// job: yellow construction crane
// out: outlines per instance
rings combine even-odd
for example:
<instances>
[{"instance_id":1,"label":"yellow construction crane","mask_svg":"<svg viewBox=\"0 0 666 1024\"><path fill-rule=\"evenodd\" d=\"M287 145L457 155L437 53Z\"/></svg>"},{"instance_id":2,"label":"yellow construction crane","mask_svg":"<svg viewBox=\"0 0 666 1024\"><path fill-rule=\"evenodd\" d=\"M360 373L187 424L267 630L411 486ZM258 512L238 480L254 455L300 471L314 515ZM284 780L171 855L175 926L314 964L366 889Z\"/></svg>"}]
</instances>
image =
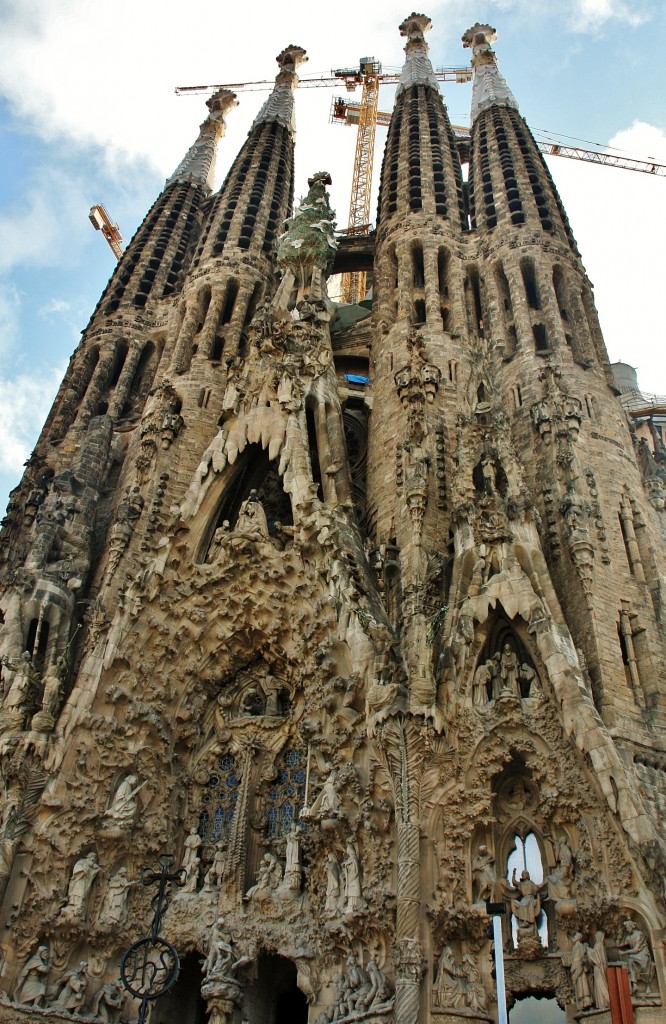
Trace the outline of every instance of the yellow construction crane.
<instances>
[{"instance_id":1,"label":"yellow construction crane","mask_svg":"<svg viewBox=\"0 0 666 1024\"><path fill-rule=\"evenodd\" d=\"M105 207L101 204L97 204L92 206L89 212L89 218L95 229L100 230L112 250L118 261L122 258L123 251L122 245L123 239L117 224L111 221L110 217Z\"/></svg>"}]
</instances>

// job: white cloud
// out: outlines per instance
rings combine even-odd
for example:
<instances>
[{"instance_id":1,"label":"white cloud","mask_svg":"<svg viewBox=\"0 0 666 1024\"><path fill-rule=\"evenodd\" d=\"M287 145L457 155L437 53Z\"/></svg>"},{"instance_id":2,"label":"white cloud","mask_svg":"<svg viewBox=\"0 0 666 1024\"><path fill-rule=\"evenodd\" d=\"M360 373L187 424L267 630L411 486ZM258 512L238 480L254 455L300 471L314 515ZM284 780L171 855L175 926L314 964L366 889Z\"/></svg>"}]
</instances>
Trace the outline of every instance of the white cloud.
<instances>
[{"instance_id":1,"label":"white cloud","mask_svg":"<svg viewBox=\"0 0 666 1024\"><path fill-rule=\"evenodd\" d=\"M0 377L0 472L19 475L23 464L32 450L52 403L65 370L61 365L42 376L38 374L22 374L14 378Z\"/></svg>"},{"instance_id":2,"label":"white cloud","mask_svg":"<svg viewBox=\"0 0 666 1024\"><path fill-rule=\"evenodd\" d=\"M10 284L5 284L0 287L0 358L5 357L12 349L18 335L19 327L20 305L21 301L18 289Z\"/></svg>"},{"instance_id":3,"label":"white cloud","mask_svg":"<svg viewBox=\"0 0 666 1024\"><path fill-rule=\"evenodd\" d=\"M615 20L636 27L649 20L649 14L634 2L631 6L619 0L574 0L572 7L571 27L576 31L585 32L590 32L599 28L607 21Z\"/></svg>"},{"instance_id":4,"label":"white cloud","mask_svg":"<svg viewBox=\"0 0 666 1024\"><path fill-rule=\"evenodd\" d=\"M38 315L44 318L48 318L52 316L69 313L71 309L71 303L66 300L53 297L38 310Z\"/></svg>"}]
</instances>

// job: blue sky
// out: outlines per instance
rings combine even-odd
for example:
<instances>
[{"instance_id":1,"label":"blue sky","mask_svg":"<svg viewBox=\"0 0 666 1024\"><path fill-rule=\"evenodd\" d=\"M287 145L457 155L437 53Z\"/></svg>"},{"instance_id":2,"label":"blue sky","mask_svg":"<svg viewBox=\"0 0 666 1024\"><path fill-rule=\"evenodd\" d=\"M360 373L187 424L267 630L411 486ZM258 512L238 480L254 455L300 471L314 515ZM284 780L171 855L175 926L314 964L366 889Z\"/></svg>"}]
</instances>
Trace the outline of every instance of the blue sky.
<instances>
[{"instance_id":1,"label":"blue sky","mask_svg":"<svg viewBox=\"0 0 666 1024\"><path fill-rule=\"evenodd\" d=\"M289 7L262 0L252 5L252 24L245 25L242 11L210 0L192 0L185 6L165 0L1 0L0 5L0 122L2 165L0 180L0 504L2 508L36 439L70 355L113 268L114 256L86 217L92 203L104 202L128 239L197 132L206 111L203 97L175 97L176 84L274 78L276 54L289 42L300 43L310 54L302 74L327 74L331 68L356 65L361 56L373 55L387 67L401 65L403 42L396 28L409 9L394 0L379 5L341 0L332 7L292 0ZM666 9L660 0L488 0L475 6L467 0L447 0L426 9L434 24L429 37L433 65L466 65L468 58L459 38L475 19L497 27L500 65L530 126L583 140L614 146L666 163L666 117L662 46ZM595 290L610 356L636 365L643 390L666 394L666 366L661 298L666 269L666 179L552 158L550 164ZM330 102L339 90L309 89L298 93L297 193L303 194L310 173L327 168L333 176L332 200L341 227L346 223L355 131L328 123ZM218 159L219 181L235 155L265 94L247 91L230 115ZM467 124L470 87L447 84L444 89L452 121ZM383 88L379 105L390 110L393 90ZM376 172L385 135L378 129Z\"/></svg>"}]
</instances>

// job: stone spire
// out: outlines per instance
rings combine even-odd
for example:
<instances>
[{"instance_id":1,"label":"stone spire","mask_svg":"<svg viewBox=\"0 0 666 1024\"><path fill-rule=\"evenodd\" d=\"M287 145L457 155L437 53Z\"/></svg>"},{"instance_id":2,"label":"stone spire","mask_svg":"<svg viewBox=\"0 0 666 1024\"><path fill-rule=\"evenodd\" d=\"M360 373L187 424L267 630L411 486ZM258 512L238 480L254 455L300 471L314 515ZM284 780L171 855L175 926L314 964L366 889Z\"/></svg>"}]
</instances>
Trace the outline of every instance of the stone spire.
<instances>
[{"instance_id":1,"label":"stone spire","mask_svg":"<svg viewBox=\"0 0 666 1024\"><path fill-rule=\"evenodd\" d=\"M198 137L172 175L166 180L166 186L179 182L189 181L204 185L211 191L213 191L217 144L224 134L226 127L225 114L237 104L236 95L227 89L220 89L206 101L210 113L201 125Z\"/></svg>"},{"instance_id":2,"label":"stone spire","mask_svg":"<svg viewBox=\"0 0 666 1024\"><path fill-rule=\"evenodd\" d=\"M265 122L276 122L287 128L294 134L295 128L294 91L298 84L297 68L308 59L305 50L298 46L290 44L277 56L276 60L280 68L276 78L274 89L262 107L254 121L253 127Z\"/></svg>"},{"instance_id":3,"label":"stone spire","mask_svg":"<svg viewBox=\"0 0 666 1024\"><path fill-rule=\"evenodd\" d=\"M438 83L428 55L430 49L425 41L425 34L433 26L431 21L426 15L413 13L403 21L399 27L401 35L409 38L405 47L406 58L402 72L399 85L396 91L396 99L404 89L414 85L429 85L438 90Z\"/></svg>"},{"instance_id":4,"label":"stone spire","mask_svg":"<svg viewBox=\"0 0 666 1024\"><path fill-rule=\"evenodd\" d=\"M471 109L471 117L472 123L481 112L495 105L501 105L518 110L518 105L498 67L496 55L492 49L492 44L497 38L496 30L488 25L476 23L462 37L463 47L472 49L473 87Z\"/></svg>"}]
</instances>

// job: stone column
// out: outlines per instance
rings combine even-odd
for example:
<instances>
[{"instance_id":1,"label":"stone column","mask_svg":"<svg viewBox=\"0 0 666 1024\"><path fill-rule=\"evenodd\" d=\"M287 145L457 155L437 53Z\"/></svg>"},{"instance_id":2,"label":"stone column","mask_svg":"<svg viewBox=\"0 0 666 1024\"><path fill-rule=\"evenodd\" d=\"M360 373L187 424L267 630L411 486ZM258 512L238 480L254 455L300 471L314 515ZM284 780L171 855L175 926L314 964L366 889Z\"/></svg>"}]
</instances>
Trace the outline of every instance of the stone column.
<instances>
[{"instance_id":1,"label":"stone column","mask_svg":"<svg viewBox=\"0 0 666 1024\"><path fill-rule=\"evenodd\" d=\"M226 288L226 281L223 287L216 288L213 290L205 322L200 335L198 355L202 358L207 359L211 358L213 348L219 322L225 298Z\"/></svg>"},{"instance_id":2,"label":"stone column","mask_svg":"<svg viewBox=\"0 0 666 1024\"><path fill-rule=\"evenodd\" d=\"M123 368L109 404L108 412L112 419L116 420L121 414L124 405L129 395L136 370L144 348L144 343L134 339L130 344Z\"/></svg>"},{"instance_id":3,"label":"stone column","mask_svg":"<svg viewBox=\"0 0 666 1024\"><path fill-rule=\"evenodd\" d=\"M170 369L173 373L180 374L187 370L191 357L192 344L199 312L199 306L198 297L195 297L187 309L180 330L171 362Z\"/></svg>"},{"instance_id":4,"label":"stone column","mask_svg":"<svg viewBox=\"0 0 666 1024\"><path fill-rule=\"evenodd\" d=\"M518 345L525 347L534 345L534 337L531 320L528 308L522 274L518 267L505 264L504 269L509 286L514 317L514 321L516 328Z\"/></svg>"},{"instance_id":5,"label":"stone column","mask_svg":"<svg viewBox=\"0 0 666 1024\"><path fill-rule=\"evenodd\" d=\"M419 861L420 831L418 825L408 822L403 822L398 825L396 942L394 949L394 959L396 975L395 1024L416 1024L419 1019L420 989L423 955L419 939L420 895L420 865Z\"/></svg>"}]
</instances>

